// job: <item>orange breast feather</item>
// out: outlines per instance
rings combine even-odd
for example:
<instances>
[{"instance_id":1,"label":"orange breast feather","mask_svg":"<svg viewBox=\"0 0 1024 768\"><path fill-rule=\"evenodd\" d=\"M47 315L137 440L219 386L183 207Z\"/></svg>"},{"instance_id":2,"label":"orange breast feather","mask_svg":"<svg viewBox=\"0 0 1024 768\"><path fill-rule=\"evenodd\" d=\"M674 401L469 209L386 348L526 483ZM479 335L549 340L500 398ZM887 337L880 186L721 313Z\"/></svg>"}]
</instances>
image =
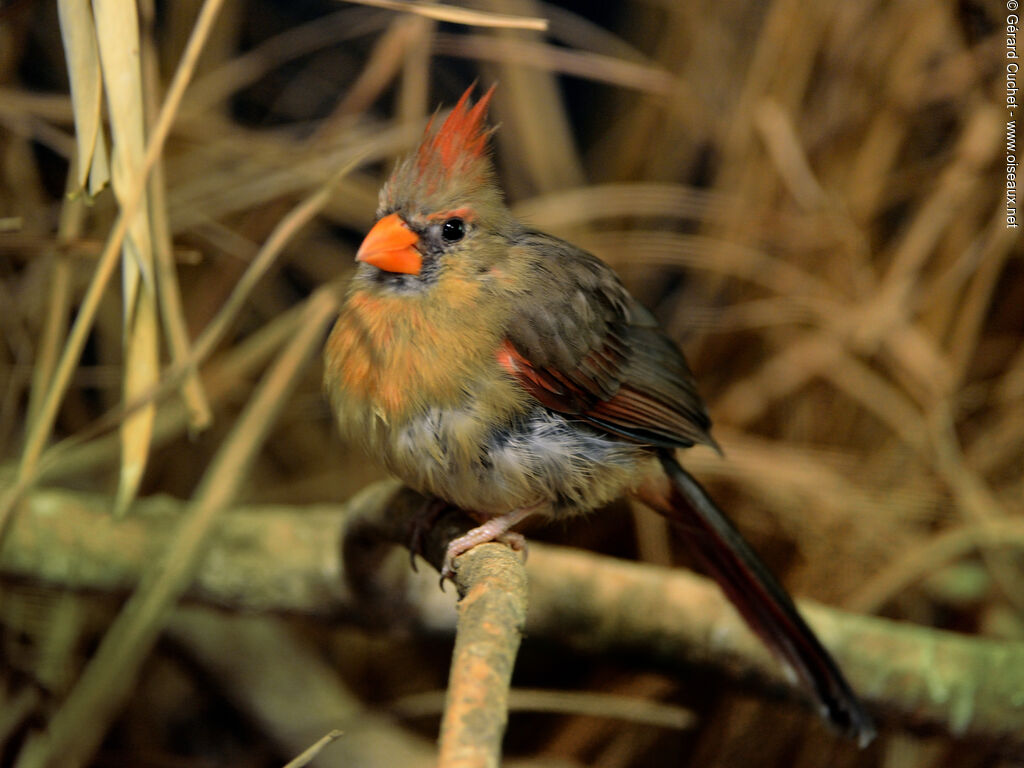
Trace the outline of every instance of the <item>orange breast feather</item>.
<instances>
[{"instance_id":1,"label":"orange breast feather","mask_svg":"<svg viewBox=\"0 0 1024 768\"><path fill-rule=\"evenodd\" d=\"M392 421L425 404L440 407L454 405L465 396L467 382L481 376L494 375L486 368L495 368L493 350L496 345L494 335L478 324L466 322L466 310L449 305L441 309L405 296L382 296L356 291L349 298L327 342L327 387L340 389L331 396L342 395L356 408L368 408Z\"/></svg>"}]
</instances>

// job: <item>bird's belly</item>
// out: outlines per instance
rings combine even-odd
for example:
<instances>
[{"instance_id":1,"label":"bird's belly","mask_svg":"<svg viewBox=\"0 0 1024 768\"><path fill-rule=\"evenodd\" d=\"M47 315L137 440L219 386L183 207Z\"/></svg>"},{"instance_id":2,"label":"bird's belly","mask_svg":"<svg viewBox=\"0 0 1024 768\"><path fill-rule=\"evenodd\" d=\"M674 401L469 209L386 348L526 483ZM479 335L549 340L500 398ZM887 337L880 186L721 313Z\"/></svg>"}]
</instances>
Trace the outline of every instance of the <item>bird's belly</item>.
<instances>
[{"instance_id":1,"label":"bird's belly","mask_svg":"<svg viewBox=\"0 0 1024 768\"><path fill-rule=\"evenodd\" d=\"M490 516L527 506L542 505L554 516L586 511L612 501L640 480L652 455L646 448L601 434L560 414L538 407L502 426L475 430L475 414L464 409L431 409L389 432L382 456L391 470L405 482L420 491L441 498L464 509Z\"/></svg>"}]
</instances>

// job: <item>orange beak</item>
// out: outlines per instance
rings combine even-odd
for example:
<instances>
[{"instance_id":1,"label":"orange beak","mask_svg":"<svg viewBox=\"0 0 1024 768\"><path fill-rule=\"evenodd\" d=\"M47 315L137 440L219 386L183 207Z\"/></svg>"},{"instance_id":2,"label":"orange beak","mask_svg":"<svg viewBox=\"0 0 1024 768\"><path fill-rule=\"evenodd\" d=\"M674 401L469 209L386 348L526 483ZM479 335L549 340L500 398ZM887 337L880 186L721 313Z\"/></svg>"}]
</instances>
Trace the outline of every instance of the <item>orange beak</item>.
<instances>
[{"instance_id":1,"label":"orange beak","mask_svg":"<svg viewBox=\"0 0 1024 768\"><path fill-rule=\"evenodd\" d=\"M419 240L419 236L409 228L396 212L379 219L366 236L357 253L356 259L374 266L384 271L396 273L419 274L422 264L421 256L413 247Z\"/></svg>"}]
</instances>

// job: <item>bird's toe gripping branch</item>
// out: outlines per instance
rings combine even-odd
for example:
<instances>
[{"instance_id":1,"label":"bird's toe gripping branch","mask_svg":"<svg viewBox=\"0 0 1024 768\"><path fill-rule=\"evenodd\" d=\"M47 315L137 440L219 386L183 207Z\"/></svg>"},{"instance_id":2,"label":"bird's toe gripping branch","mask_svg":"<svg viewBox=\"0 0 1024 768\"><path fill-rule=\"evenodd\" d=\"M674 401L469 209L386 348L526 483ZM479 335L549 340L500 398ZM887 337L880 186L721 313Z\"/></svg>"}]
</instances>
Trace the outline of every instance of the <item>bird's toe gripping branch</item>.
<instances>
[{"instance_id":1,"label":"bird's toe gripping branch","mask_svg":"<svg viewBox=\"0 0 1024 768\"><path fill-rule=\"evenodd\" d=\"M481 543L496 541L504 543L517 552L526 552L526 539L520 534L509 530L537 511L541 505L534 505L513 510L500 516L486 519L482 524L449 542L441 572L441 583L443 588L445 579L452 579L455 573L454 562L455 558Z\"/></svg>"}]
</instances>

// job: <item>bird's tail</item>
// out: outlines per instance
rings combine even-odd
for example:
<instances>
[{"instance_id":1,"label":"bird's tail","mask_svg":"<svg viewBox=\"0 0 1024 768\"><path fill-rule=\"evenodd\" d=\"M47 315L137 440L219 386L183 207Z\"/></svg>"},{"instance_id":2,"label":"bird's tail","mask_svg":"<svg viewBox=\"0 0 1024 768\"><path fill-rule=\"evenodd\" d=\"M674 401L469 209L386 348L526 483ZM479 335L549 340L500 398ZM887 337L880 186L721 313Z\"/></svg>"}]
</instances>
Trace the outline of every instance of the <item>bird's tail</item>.
<instances>
[{"instance_id":1,"label":"bird's tail","mask_svg":"<svg viewBox=\"0 0 1024 768\"><path fill-rule=\"evenodd\" d=\"M751 628L777 657L790 666L816 698L826 718L840 730L864 746L874 738L876 729L836 663L801 616L789 595L697 481L681 467L668 451L660 451L660 458L669 483L655 493L649 489L639 494L643 500L681 529L694 556L717 582Z\"/></svg>"}]
</instances>

